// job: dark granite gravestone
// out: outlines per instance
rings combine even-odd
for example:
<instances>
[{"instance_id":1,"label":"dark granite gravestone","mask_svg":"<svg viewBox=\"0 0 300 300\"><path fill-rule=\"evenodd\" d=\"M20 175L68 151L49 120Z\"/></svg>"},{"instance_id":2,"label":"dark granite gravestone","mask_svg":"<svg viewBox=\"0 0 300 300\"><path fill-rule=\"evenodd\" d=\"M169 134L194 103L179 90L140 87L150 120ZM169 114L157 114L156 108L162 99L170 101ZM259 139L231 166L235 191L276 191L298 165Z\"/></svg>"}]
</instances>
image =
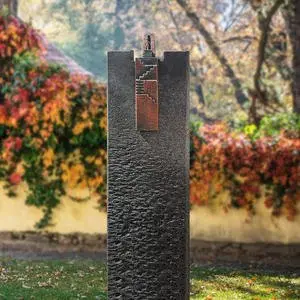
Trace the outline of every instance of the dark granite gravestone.
<instances>
[{"instance_id":1,"label":"dark granite gravestone","mask_svg":"<svg viewBox=\"0 0 300 300\"><path fill-rule=\"evenodd\" d=\"M188 197L189 175L189 133L188 126L189 94L188 90L189 82L189 52L165 52L162 60L158 60L158 131L141 131L137 129L135 94L135 64L133 51L126 52L108 52L108 59L108 295L109 299L155 299L159 300L170 299L189 299L189 210Z\"/></svg>"}]
</instances>

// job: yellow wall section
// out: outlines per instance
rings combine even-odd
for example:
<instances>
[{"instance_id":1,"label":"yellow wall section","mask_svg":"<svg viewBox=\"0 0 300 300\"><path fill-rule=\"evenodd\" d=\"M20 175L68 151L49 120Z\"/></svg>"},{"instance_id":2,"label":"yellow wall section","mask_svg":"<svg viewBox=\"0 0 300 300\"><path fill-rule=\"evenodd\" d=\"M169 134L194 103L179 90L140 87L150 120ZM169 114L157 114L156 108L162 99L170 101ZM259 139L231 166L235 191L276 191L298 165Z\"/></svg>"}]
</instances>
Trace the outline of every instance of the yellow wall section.
<instances>
[{"instance_id":1,"label":"yellow wall section","mask_svg":"<svg viewBox=\"0 0 300 300\"><path fill-rule=\"evenodd\" d=\"M259 199L256 204L257 214L249 219L246 211L242 209L231 209L226 213L216 204L203 207L194 207L191 212L190 220L191 230L191 238L212 241L256 242L295 243L300 242L300 216L296 217L295 221L291 222L287 220L284 216L277 218L271 216L271 211L264 207L263 199ZM64 233L76 232L91 233L106 233L106 214L95 209L97 205L97 200L95 197L90 200L79 203L73 201L67 197L63 197L61 205L54 212L54 226L47 229L49 231ZM4 188L0 186L0 231L19 231L34 230L34 225L42 216L41 210L36 208L25 205L25 200L26 187L22 185L17 188L18 197L14 198L7 197ZM71 190L72 196L84 198L89 195L87 190ZM224 194L213 203L228 201L228 195Z\"/></svg>"},{"instance_id":2,"label":"yellow wall section","mask_svg":"<svg viewBox=\"0 0 300 300\"><path fill-rule=\"evenodd\" d=\"M264 199L264 190L262 187L262 197L256 200L255 207L256 215L250 216L244 208L238 209L232 208L225 212L221 205L225 203L230 203L230 198L227 191L212 200L208 206L198 207L193 207L190 216L191 238L200 239L210 241L222 241L241 242L252 243L256 242L275 243L281 243L285 244L292 243L300 243L300 215L297 215L294 221L288 221L284 215L277 217L272 216L272 209L265 208ZM298 212L300 212L300 205L298 205Z\"/></svg>"},{"instance_id":3,"label":"yellow wall section","mask_svg":"<svg viewBox=\"0 0 300 300\"><path fill-rule=\"evenodd\" d=\"M246 212L242 210L233 209L226 213L220 210L216 212L206 207L195 207L191 212L190 222L191 230L191 238L209 241L222 241L254 243L255 242L278 243L282 243L286 244L291 243L300 243L300 220L299 216L292 222L288 221L284 216L278 218L274 217L271 217L270 212L264 208L258 207L256 215L250 218L248 217Z\"/></svg>"},{"instance_id":4,"label":"yellow wall section","mask_svg":"<svg viewBox=\"0 0 300 300\"><path fill-rule=\"evenodd\" d=\"M74 232L97 233L106 233L106 213L98 211L95 207L97 207L97 198L95 197L90 200L79 203L73 201L67 197L62 197L61 203L54 211L53 223L56 225L47 228L47 231L66 233ZM19 231L34 230L34 225L42 216L41 209L25 205L25 198L26 188L24 185L20 185L16 190L18 196L13 198L8 197L2 186L0 188L0 231ZM83 199L87 197L89 194L87 190L73 190L71 194Z\"/></svg>"}]
</instances>

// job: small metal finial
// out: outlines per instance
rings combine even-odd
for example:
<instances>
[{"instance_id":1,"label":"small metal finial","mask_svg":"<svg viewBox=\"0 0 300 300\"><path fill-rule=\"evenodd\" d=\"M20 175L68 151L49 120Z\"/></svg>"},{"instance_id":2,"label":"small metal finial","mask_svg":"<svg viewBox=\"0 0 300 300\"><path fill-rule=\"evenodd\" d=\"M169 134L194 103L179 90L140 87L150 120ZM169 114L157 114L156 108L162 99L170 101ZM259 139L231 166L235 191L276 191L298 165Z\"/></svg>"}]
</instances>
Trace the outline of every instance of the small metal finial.
<instances>
[{"instance_id":1,"label":"small metal finial","mask_svg":"<svg viewBox=\"0 0 300 300\"><path fill-rule=\"evenodd\" d=\"M144 43L143 50L144 48L143 56L146 57L155 57L155 38L154 34L145 34L144 37Z\"/></svg>"}]
</instances>

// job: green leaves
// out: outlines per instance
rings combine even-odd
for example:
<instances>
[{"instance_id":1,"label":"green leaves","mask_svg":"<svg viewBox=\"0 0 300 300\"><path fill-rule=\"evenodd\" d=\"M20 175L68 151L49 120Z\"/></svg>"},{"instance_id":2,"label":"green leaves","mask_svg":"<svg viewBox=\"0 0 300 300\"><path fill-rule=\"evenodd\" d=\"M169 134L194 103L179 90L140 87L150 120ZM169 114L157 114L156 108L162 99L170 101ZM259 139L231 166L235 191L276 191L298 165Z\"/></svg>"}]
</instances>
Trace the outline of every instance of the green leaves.
<instances>
[{"instance_id":1,"label":"green leaves","mask_svg":"<svg viewBox=\"0 0 300 300\"><path fill-rule=\"evenodd\" d=\"M278 135L281 131L295 132L294 133L299 135L300 137L300 115L295 113L278 113L280 114L269 115L265 116L260 123L260 127L258 132L258 136L274 136Z\"/></svg>"},{"instance_id":2,"label":"green leaves","mask_svg":"<svg viewBox=\"0 0 300 300\"><path fill-rule=\"evenodd\" d=\"M300 115L295 113L279 113L275 114L272 114L264 116L257 127L255 124L249 124L246 120L242 119L236 119L233 124L232 121L230 125L238 132L241 132L248 136L250 139L255 140L262 137L275 137L280 135L280 133L285 132L288 136L289 134L295 137L300 137Z\"/></svg>"}]
</instances>

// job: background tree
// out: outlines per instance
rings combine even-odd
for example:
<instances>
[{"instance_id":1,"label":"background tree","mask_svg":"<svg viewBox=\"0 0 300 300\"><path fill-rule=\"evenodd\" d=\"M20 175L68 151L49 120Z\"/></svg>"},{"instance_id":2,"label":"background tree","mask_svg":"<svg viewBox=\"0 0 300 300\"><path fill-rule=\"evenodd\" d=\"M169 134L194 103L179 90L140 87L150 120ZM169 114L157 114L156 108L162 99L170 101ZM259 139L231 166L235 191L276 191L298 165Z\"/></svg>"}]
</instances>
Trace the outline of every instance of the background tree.
<instances>
[{"instance_id":1,"label":"background tree","mask_svg":"<svg viewBox=\"0 0 300 300\"><path fill-rule=\"evenodd\" d=\"M296 113L300 113L300 1L294 0L290 0L287 7L286 16L286 20L288 28L288 32L290 39L292 47L293 57L293 78L292 85L294 110Z\"/></svg>"},{"instance_id":2,"label":"background tree","mask_svg":"<svg viewBox=\"0 0 300 300\"><path fill-rule=\"evenodd\" d=\"M200 117L206 121L217 119L247 119L256 123L266 114L293 110L293 99L296 112L297 97L300 85L295 83L299 78L299 72L293 72L299 65L296 57L299 41L293 33L297 27L297 8L290 3L294 1L299 6L296 0L213 0L209 1L187 0L115 0L111 1L99 0L20 0L20 15L26 19L31 14L33 24L44 31L49 39L88 70L92 72L102 80L106 81L106 51L114 49L140 49L143 33L151 31L157 34L158 49L188 50L191 54L191 106L194 119ZM24 4L30 2L35 3L29 7ZM292 73L293 77L293 94L291 89ZM292 63L292 49L294 53L294 62ZM293 12L295 17L290 17ZM292 9L287 10L286 6Z\"/></svg>"},{"instance_id":3,"label":"background tree","mask_svg":"<svg viewBox=\"0 0 300 300\"><path fill-rule=\"evenodd\" d=\"M9 13L14 14L12 15L17 15L18 13L18 0L0 0L0 9L4 7L7 7L9 11Z\"/></svg>"}]
</instances>

